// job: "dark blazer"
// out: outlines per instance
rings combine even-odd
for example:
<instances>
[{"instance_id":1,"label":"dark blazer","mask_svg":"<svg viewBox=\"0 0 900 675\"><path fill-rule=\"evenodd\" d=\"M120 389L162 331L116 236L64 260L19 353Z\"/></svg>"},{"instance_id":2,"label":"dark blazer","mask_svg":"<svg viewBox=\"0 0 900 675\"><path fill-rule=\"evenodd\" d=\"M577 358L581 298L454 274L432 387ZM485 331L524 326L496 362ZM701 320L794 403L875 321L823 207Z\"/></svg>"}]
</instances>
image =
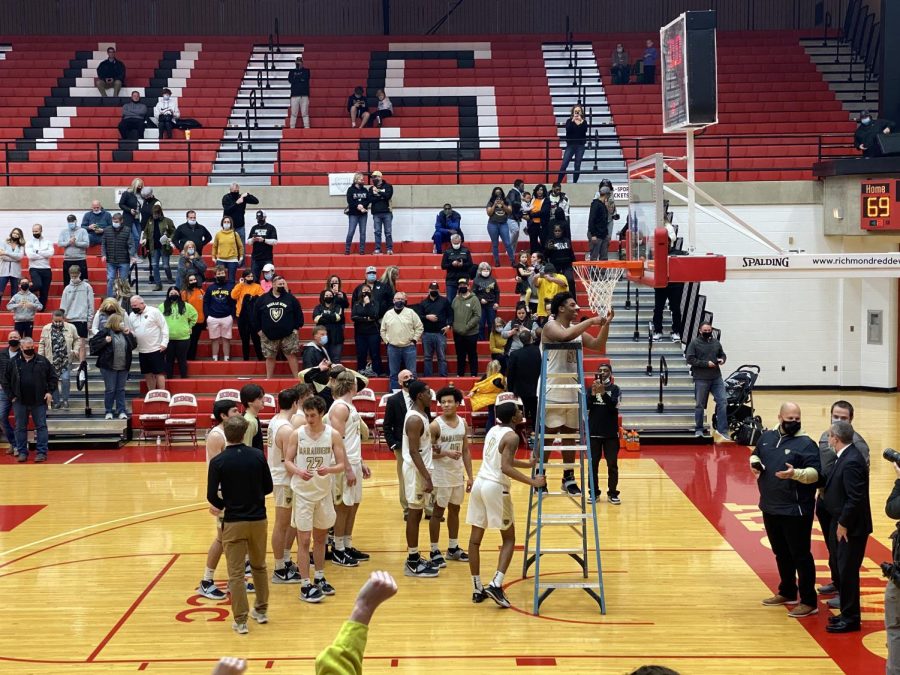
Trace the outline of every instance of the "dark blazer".
<instances>
[{"instance_id":1,"label":"dark blazer","mask_svg":"<svg viewBox=\"0 0 900 675\"><path fill-rule=\"evenodd\" d=\"M399 450L402 446L402 439L406 414L408 410L406 404L404 391L400 391L387 398L383 428L384 437L388 446L392 450Z\"/></svg>"},{"instance_id":2,"label":"dark blazer","mask_svg":"<svg viewBox=\"0 0 900 675\"><path fill-rule=\"evenodd\" d=\"M838 523L846 528L849 536L862 537L869 535L873 530L869 493L869 477L865 459L855 445L851 444L843 451L826 480L823 502L826 509Z\"/></svg>"},{"instance_id":3,"label":"dark blazer","mask_svg":"<svg viewBox=\"0 0 900 675\"><path fill-rule=\"evenodd\" d=\"M507 369L507 389L521 398L528 397L533 397L537 395L537 388L541 370L541 358L540 347L536 344L529 344L514 351L509 355Z\"/></svg>"}]
</instances>

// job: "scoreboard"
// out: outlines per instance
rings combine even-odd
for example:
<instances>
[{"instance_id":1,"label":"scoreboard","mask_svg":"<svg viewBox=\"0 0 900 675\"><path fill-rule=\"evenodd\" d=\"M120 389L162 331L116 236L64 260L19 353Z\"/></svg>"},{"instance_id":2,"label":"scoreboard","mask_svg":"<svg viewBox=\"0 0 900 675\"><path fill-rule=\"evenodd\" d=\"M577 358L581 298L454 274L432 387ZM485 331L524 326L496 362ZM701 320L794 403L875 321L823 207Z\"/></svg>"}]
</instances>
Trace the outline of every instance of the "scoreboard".
<instances>
[{"instance_id":1,"label":"scoreboard","mask_svg":"<svg viewBox=\"0 0 900 675\"><path fill-rule=\"evenodd\" d=\"M862 230L877 231L900 230L900 201L898 201L898 192L900 192L900 180L894 179L874 181L864 181L861 185L861 205L860 222Z\"/></svg>"},{"instance_id":2,"label":"scoreboard","mask_svg":"<svg viewBox=\"0 0 900 675\"><path fill-rule=\"evenodd\" d=\"M670 133L690 128L703 128L717 123L716 22L716 11L691 11L683 14L660 29L660 58L664 133Z\"/></svg>"}]
</instances>

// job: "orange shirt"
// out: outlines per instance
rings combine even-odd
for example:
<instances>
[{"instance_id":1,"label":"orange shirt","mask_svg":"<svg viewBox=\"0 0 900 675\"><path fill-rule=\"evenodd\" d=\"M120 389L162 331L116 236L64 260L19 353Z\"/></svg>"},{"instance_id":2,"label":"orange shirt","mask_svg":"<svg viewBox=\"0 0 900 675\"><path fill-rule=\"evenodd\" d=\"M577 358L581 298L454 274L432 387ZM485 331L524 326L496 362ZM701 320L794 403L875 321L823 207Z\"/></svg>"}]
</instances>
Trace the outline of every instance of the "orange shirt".
<instances>
[{"instance_id":1,"label":"orange shirt","mask_svg":"<svg viewBox=\"0 0 900 675\"><path fill-rule=\"evenodd\" d=\"M231 296L236 302L236 314L239 316L241 312L244 299L247 296L261 296L264 292L262 287L259 283L247 284L242 281L235 285L231 292Z\"/></svg>"},{"instance_id":2,"label":"orange shirt","mask_svg":"<svg viewBox=\"0 0 900 675\"><path fill-rule=\"evenodd\" d=\"M182 299L196 310L198 316L197 323L202 323L206 320L203 311L203 301L204 293L201 288L194 288L194 289L183 291L181 293Z\"/></svg>"}]
</instances>

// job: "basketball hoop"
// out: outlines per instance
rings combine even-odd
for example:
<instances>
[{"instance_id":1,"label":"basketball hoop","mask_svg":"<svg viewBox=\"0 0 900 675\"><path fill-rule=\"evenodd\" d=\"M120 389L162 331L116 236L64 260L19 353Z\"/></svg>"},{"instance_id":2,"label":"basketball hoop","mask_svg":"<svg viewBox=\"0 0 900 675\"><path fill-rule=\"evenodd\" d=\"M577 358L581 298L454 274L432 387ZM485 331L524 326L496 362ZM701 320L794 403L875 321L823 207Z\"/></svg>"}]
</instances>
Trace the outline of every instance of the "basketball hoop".
<instances>
[{"instance_id":1,"label":"basketball hoop","mask_svg":"<svg viewBox=\"0 0 900 675\"><path fill-rule=\"evenodd\" d=\"M627 273L631 276L637 276L643 271L644 261L607 260L609 261L577 261L573 263L573 268L587 291L588 297L588 303L593 312L599 316L604 317L608 316L612 303L612 296L617 283Z\"/></svg>"}]
</instances>

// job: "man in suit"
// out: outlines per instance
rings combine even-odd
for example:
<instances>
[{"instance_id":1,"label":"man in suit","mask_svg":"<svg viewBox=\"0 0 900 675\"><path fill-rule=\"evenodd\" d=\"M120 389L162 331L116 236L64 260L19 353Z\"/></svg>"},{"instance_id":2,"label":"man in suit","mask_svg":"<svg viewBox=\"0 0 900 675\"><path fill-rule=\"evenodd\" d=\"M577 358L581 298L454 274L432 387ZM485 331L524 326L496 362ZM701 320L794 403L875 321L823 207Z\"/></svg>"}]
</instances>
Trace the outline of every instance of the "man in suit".
<instances>
[{"instance_id":1,"label":"man in suit","mask_svg":"<svg viewBox=\"0 0 900 675\"><path fill-rule=\"evenodd\" d=\"M832 424L828 442L835 451L837 458L830 474L825 481L824 505L832 519L829 535L830 546L834 551L837 565L835 580L840 597L840 614L829 618L828 633L846 633L860 630L860 567L864 558L867 539L873 528L869 496L869 476L865 459L853 443L854 431L850 422L838 421Z\"/></svg>"},{"instance_id":2,"label":"man in suit","mask_svg":"<svg viewBox=\"0 0 900 675\"><path fill-rule=\"evenodd\" d=\"M526 424L532 433L536 429L537 398L537 388L541 370L541 354L539 345L533 340L533 334L529 331L524 331L518 335L523 346L510 354L507 367L507 390L514 393L523 403L523 410Z\"/></svg>"},{"instance_id":3,"label":"man in suit","mask_svg":"<svg viewBox=\"0 0 900 675\"><path fill-rule=\"evenodd\" d=\"M396 467L399 485L399 499L403 512L405 521L408 513L408 504L405 493L402 471L403 462L402 453L402 439L406 414L412 405L407 388L414 376L411 371L404 369L399 372L397 376L401 389L387 399L383 425L383 435L388 448L394 453L396 460Z\"/></svg>"}]
</instances>

